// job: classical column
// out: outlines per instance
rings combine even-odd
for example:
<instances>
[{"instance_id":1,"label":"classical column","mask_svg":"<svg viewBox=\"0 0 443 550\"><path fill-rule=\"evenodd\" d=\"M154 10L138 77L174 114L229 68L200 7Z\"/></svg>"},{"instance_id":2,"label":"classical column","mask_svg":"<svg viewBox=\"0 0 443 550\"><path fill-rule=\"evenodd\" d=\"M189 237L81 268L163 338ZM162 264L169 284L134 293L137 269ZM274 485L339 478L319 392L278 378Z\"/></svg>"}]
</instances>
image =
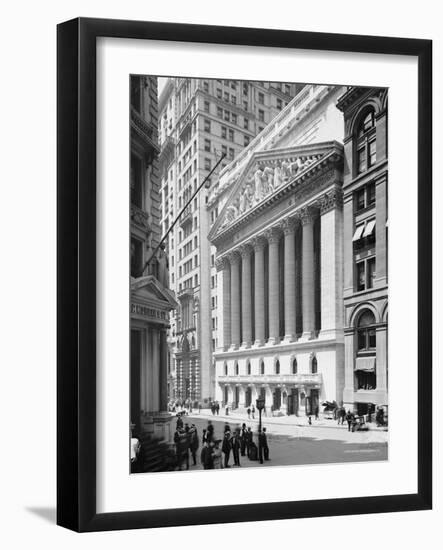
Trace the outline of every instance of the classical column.
<instances>
[{"instance_id":1,"label":"classical column","mask_svg":"<svg viewBox=\"0 0 443 550\"><path fill-rule=\"evenodd\" d=\"M279 243L281 232L276 228L271 228L265 235L269 244L269 266L268 271L269 275L268 279L269 319L269 336L268 343L273 344L278 343L280 339L280 330L279 315L280 311L279 304Z\"/></svg>"},{"instance_id":2,"label":"classical column","mask_svg":"<svg viewBox=\"0 0 443 550\"><path fill-rule=\"evenodd\" d=\"M282 226L284 237L284 308L285 330L285 341L291 342L295 339L296 331L296 272L295 249L295 234L298 221L294 218L288 218L283 221Z\"/></svg>"},{"instance_id":3,"label":"classical column","mask_svg":"<svg viewBox=\"0 0 443 550\"><path fill-rule=\"evenodd\" d=\"M231 347L234 349L238 348L240 344L240 258L240 254L237 252L233 252L229 256L231 267L231 293L230 291L231 299Z\"/></svg>"},{"instance_id":4,"label":"classical column","mask_svg":"<svg viewBox=\"0 0 443 550\"><path fill-rule=\"evenodd\" d=\"M303 324L303 330L302 339L307 340L313 338L315 327L315 307L314 252L314 212L312 208L308 207L302 209L301 213L302 233L302 302Z\"/></svg>"},{"instance_id":5,"label":"classical column","mask_svg":"<svg viewBox=\"0 0 443 550\"><path fill-rule=\"evenodd\" d=\"M255 345L263 345L265 337L265 276L264 253L266 242L263 237L256 237L253 241L253 245L255 254L254 267L254 305L255 309L254 313L255 331Z\"/></svg>"},{"instance_id":6,"label":"classical column","mask_svg":"<svg viewBox=\"0 0 443 550\"><path fill-rule=\"evenodd\" d=\"M241 247L242 269L242 347L248 347L251 345L252 335L252 320L251 287L251 259L252 249L250 245L245 245Z\"/></svg>"},{"instance_id":7,"label":"classical column","mask_svg":"<svg viewBox=\"0 0 443 550\"><path fill-rule=\"evenodd\" d=\"M167 412L168 408L167 382L168 376L168 350L166 338L167 338L165 329L160 329L160 369L159 392L159 412Z\"/></svg>"},{"instance_id":8,"label":"classical column","mask_svg":"<svg viewBox=\"0 0 443 550\"><path fill-rule=\"evenodd\" d=\"M342 338L343 332L343 225L342 194L341 189L335 188L321 197L320 202L320 261L321 271L320 275L321 287L321 330L318 338Z\"/></svg>"},{"instance_id":9,"label":"classical column","mask_svg":"<svg viewBox=\"0 0 443 550\"><path fill-rule=\"evenodd\" d=\"M223 327L223 342L222 346L225 351L230 347L231 341L231 273L229 260L225 257L217 259L216 266L217 271L222 271L222 294L223 300L222 305Z\"/></svg>"}]
</instances>

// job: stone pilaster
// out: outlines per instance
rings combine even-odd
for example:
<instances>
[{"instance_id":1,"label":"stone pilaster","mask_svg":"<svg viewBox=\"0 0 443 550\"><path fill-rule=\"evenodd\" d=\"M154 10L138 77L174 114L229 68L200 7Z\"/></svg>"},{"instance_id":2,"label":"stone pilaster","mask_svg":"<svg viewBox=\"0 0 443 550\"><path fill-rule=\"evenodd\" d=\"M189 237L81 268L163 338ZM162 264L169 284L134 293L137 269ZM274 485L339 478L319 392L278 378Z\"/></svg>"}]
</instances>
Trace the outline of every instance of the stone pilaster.
<instances>
[{"instance_id":1,"label":"stone pilaster","mask_svg":"<svg viewBox=\"0 0 443 550\"><path fill-rule=\"evenodd\" d=\"M241 258L238 252L234 252L229 255L229 259L231 267L231 293L230 291L231 299L231 349L237 349L240 344L240 262Z\"/></svg>"},{"instance_id":2,"label":"stone pilaster","mask_svg":"<svg viewBox=\"0 0 443 550\"><path fill-rule=\"evenodd\" d=\"M298 220L294 218L286 218L281 225L284 235L285 244L284 249L284 297L285 341L290 342L294 341L296 333L296 271L295 248L295 236Z\"/></svg>"},{"instance_id":3,"label":"stone pilaster","mask_svg":"<svg viewBox=\"0 0 443 550\"><path fill-rule=\"evenodd\" d=\"M231 277L230 264L227 258L219 258L216 262L216 270L222 272L223 293L222 297L223 301L222 303L223 313L223 341L222 345L224 350L228 349L231 343Z\"/></svg>"},{"instance_id":4,"label":"stone pilaster","mask_svg":"<svg viewBox=\"0 0 443 550\"><path fill-rule=\"evenodd\" d=\"M160 368L159 391L159 412L167 412L168 410L167 380L168 374L168 357L167 359L168 350L166 338L167 338L165 329L159 330L160 336Z\"/></svg>"},{"instance_id":5,"label":"stone pilaster","mask_svg":"<svg viewBox=\"0 0 443 550\"><path fill-rule=\"evenodd\" d=\"M268 289L269 309L269 336L268 343L273 344L278 343L280 339L280 329L279 316L280 312L279 295L279 242L281 235L281 231L277 228L272 228L265 233L265 237L267 238L269 245Z\"/></svg>"},{"instance_id":6,"label":"stone pilaster","mask_svg":"<svg viewBox=\"0 0 443 550\"><path fill-rule=\"evenodd\" d=\"M243 245L240 250L242 261L242 347L250 347L252 338L252 314L251 291L251 263L252 247L249 245Z\"/></svg>"},{"instance_id":7,"label":"stone pilaster","mask_svg":"<svg viewBox=\"0 0 443 550\"><path fill-rule=\"evenodd\" d=\"M255 327L255 345L263 345L265 338L265 276L264 253L264 249L266 245L265 239L261 237L258 237L253 240L253 245L255 254L254 267L254 279L255 283L254 288L254 297L255 313L254 317Z\"/></svg>"},{"instance_id":8,"label":"stone pilaster","mask_svg":"<svg viewBox=\"0 0 443 550\"><path fill-rule=\"evenodd\" d=\"M321 226L320 235L320 258L321 272L320 276L321 286L321 327L320 338L342 338L343 316L343 224L342 193L340 189L335 189L320 197L320 222Z\"/></svg>"},{"instance_id":9,"label":"stone pilaster","mask_svg":"<svg viewBox=\"0 0 443 550\"><path fill-rule=\"evenodd\" d=\"M315 210L309 207L302 209L301 213L302 233L302 301L303 323L303 329L302 340L308 340L314 336L315 324L315 298L314 245L314 222Z\"/></svg>"}]
</instances>

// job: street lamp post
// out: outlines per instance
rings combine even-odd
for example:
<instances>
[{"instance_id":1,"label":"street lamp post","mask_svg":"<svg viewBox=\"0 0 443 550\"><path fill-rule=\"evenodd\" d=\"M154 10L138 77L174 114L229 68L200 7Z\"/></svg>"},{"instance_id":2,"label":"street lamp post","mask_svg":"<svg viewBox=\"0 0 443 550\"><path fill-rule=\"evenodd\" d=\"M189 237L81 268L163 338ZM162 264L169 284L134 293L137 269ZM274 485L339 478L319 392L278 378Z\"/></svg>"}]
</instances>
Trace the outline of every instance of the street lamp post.
<instances>
[{"instance_id":1,"label":"street lamp post","mask_svg":"<svg viewBox=\"0 0 443 550\"><path fill-rule=\"evenodd\" d=\"M264 408L265 404L265 400L261 397L256 400L256 406L259 412L259 432L261 432L262 428L262 419L261 421L262 415L262 411Z\"/></svg>"}]
</instances>

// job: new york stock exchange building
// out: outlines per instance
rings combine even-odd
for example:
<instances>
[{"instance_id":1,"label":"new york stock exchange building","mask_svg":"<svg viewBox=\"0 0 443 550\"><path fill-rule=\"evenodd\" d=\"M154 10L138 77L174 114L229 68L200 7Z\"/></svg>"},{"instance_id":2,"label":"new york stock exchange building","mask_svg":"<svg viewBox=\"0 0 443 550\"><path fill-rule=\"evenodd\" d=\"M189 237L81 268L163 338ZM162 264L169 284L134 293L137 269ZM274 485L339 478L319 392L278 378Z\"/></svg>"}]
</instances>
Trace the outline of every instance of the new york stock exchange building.
<instances>
[{"instance_id":1,"label":"new york stock exchange building","mask_svg":"<svg viewBox=\"0 0 443 550\"><path fill-rule=\"evenodd\" d=\"M353 377L355 358L351 357L352 365L345 366L344 313L344 256L343 177L345 162L343 113L337 107L338 99L348 91L346 87L320 86L311 85L304 88L266 129L223 171L209 198L208 209L217 203L220 214L210 230L209 239L216 250L218 305L218 347L214 355L216 376L215 399L229 406L241 409L255 403L258 397L264 397L266 410L278 414L314 414L325 400L343 403L346 369L351 369L350 381Z\"/></svg>"}]
</instances>

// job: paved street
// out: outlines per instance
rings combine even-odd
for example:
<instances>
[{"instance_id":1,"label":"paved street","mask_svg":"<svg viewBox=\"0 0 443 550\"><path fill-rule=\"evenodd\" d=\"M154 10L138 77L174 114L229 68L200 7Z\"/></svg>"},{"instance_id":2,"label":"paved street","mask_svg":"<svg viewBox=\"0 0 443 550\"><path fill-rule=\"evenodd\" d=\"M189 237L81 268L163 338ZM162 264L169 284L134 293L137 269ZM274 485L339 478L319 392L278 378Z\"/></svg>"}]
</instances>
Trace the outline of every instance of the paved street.
<instances>
[{"instance_id":1,"label":"paved street","mask_svg":"<svg viewBox=\"0 0 443 550\"><path fill-rule=\"evenodd\" d=\"M335 427L332 420L329 427L319 425L305 426L294 425L294 416L291 424L284 418L279 422L271 422L278 419L264 419L263 424L267 428L270 451L270 462L264 464L272 466L370 461L386 460L388 455L387 432L380 431L358 432L348 432L347 427ZM184 423L193 423L197 426L200 440L203 429L207 427L208 418L214 423L216 439L222 437L225 421L228 421L232 429L244 421L254 431L254 440L257 445L257 431L258 421L239 420L232 417L214 417L203 413L184 417ZM261 465L256 461L251 461L246 457L241 457L241 467L257 467ZM199 463L195 466L191 466L192 470L203 468ZM201 446L198 453L199 458ZM232 465L232 454L230 461Z\"/></svg>"}]
</instances>

